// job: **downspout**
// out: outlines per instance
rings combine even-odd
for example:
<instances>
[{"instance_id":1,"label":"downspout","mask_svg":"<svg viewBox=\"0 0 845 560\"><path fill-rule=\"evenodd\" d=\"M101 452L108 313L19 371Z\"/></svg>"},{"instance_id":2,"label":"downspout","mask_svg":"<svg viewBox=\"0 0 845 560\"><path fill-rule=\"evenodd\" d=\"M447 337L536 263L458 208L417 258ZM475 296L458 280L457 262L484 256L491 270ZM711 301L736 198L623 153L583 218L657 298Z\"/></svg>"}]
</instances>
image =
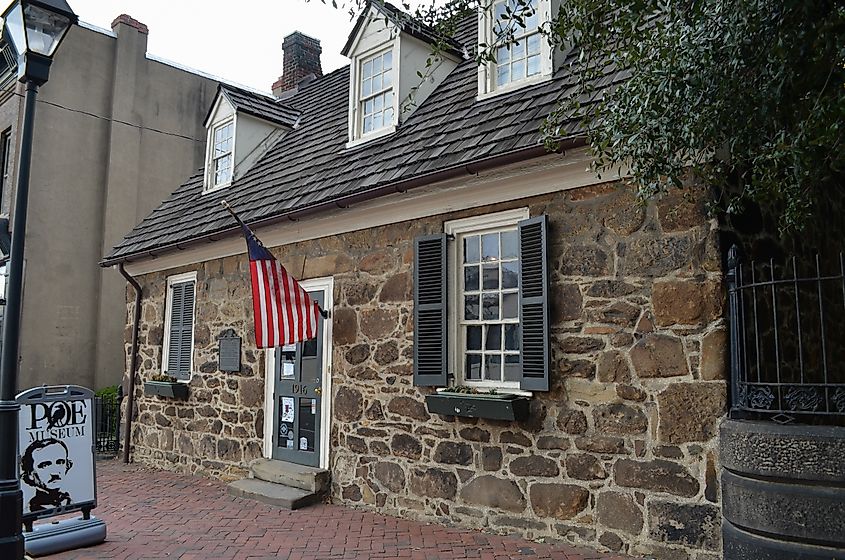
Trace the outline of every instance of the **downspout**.
<instances>
[{"instance_id":1,"label":"downspout","mask_svg":"<svg viewBox=\"0 0 845 560\"><path fill-rule=\"evenodd\" d=\"M134 315L132 329L132 345L130 357L129 379L127 395L126 418L126 424L124 438L123 461L125 464L129 464L131 432L134 404L135 376L138 358L138 337L140 325L141 313L141 305L142 289L139 283L125 271L124 264L121 262L118 266L119 273L132 285L135 290L135 302Z\"/></svg>"}]
</instances>

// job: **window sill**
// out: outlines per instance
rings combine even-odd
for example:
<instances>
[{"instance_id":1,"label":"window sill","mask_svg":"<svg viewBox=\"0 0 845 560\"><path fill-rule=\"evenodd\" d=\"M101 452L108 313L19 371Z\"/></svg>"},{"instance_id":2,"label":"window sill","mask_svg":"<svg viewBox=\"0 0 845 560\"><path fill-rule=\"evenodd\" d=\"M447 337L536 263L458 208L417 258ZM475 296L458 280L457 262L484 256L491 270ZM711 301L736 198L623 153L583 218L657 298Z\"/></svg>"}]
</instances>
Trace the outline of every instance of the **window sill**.
<instances>
[{"instance_id":1,"label":"window sill","mask_svg":"<svg viewBox=\"0 0 845 560\"><path fill-rule=\"evenodd\" d=\"M552 78L552 74L539 74L539 75L524 79L517 82L513 82L501 87L496 87L492 90L481 92L476 96L476 101L483 101L503 95L515 92L525 88L550 81Z\"/></svg>"},{"instance_id":2,"label":"window sill","mask_svg":"<svg viewBox=\"0 0 845 560\"><path fill-rule=\"evenodd\" d=\"M177 381L173 382L159 381L148 381L144 383L144 394L148 396L157 396L182 400L187 400L189 394L188 383Z\"/></svg>"},{"instance_id":3,"label":"window sill","mask_svg":"<svg viewBox=\"0 0 845 560\"><path fill-rule=\"evenodd\" d=\"M427 410L431 413L442 415L517 421L526 419L528 415L530 397L512 393L480 394L453 393L445 391L426 396Z\"/></svg>"},{"instance_id":4,"label":"window sill","mask_svg":"<svg viewBox=\"0 0 845 560\"><path fill-rule=\"evenodd\" d=\"M345 149L351 149L377 139L393 134L397 128L394 124L390 126L385 127L350 141L345 144Z\"/></svg>"}]
</instances>

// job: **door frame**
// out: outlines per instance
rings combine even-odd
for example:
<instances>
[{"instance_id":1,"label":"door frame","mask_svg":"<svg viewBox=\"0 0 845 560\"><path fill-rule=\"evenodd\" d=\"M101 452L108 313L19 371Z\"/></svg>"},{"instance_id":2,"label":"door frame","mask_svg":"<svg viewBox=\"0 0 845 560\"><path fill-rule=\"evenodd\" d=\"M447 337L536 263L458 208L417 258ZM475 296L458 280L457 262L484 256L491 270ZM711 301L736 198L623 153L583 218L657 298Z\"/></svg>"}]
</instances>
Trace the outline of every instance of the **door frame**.
<instances>
[{"instance_id":1,"label":"door frame","mask_svg":"<svg viewBox=\"0 0 845 560\"><path fill-rule=\"evenodd\" d=\"M320 456L319 463L321 469L329 469L329 443L331 430L332 404L332 323L331 315L329 319L324 321L323 360L325 373L322 377L322 385L320 431ZM273 397L276 348L264 349L265 357L264 423L263 454L265 458L272 458L273 446L273 424L275 403ZM324 310L331 314L333 306L334 277L323 277L299 281L301 286L305 291L323 290L325 295L324 302Z\"/></svg>"}]
</instances>

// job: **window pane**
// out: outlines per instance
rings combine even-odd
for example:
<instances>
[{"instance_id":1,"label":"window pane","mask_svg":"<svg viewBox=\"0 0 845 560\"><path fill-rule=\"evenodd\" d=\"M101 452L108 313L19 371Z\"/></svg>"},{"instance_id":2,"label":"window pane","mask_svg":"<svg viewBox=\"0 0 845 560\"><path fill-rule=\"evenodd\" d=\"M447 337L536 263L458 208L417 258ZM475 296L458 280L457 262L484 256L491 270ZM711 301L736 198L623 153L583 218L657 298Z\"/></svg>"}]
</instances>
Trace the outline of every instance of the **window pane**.
<instances>
[{"instance_id":1,"label":"window pane","mask_svg":"<svg viewBox=\"0 0 845 560\"><path fill-rule=\"evenodd\" d=\"M377 56L372 60L373 70L373 74L374 76L382 72L382 56Z\"/></svg>"},{"instance_id":2,"label":"window pane","mask_svg":"<svg viewBox=\"0 0 845 560\"><path fill-rule=\"evenodd\" d=\"M539 34L535 34L528 37L527 39L528 55L536 55L540 53L540 42L541 38Z\"/></svg>"},{"instance_id":3,"label":"window pane","mask_svg":"<svg viewBox=\"0 0 845 560\"><path fill-rule=\"evenodd\" d=\"M511 288L513 289L518 288L518 261L512 261L510 262L502 263L502 288L505 289Z\"/></svg>"},{"instance_id":4,"label":"window pane","mask_svg":"<svg viewBox=\"0 0 845 560\"><path fill-rule=\"evenodd\" d=\"M389 51L383 54L383 68L385 71L392 68L392 51Z\"/></svg>"},{"instance_id":5,"label":"window pane","mask_svg":"<svg viewBox=\"0 0 845 560\"><path fill-rule=\"evenodd\" d=\"M389 91L384 93L384 105L387 109L387 107L392 107L393 105L393 95L392 91Z\"/></svg>"},{"instance_id":6,"label":"window pane","mask_svg":"<svg viewBox=\"0 0 845 560\"><path fill-rule=\"evenodd\" d=\"M531 10L531 16L528 15L528 10L523 11L525 19L525 25L524 32L530 32L538 28L538 17L536 5L535 3L531 3L534 4ZM520 31L524 31L521 28Z\"/></svg>"},{"instance_id":7,"label":"window pane","mask_svg":"<svg viewBox=\"0 0 845 560\"><path fill-rule=\"evenodd\" d=\"M464 263L475 263L479 262L479 236L469 236L464 238Z\"/></svg>"},{"instance_id":8,"label":"window pane","mask_svg":"<svg viewBox=\"0 0 845 560\"><path fill-rule=\"evenodd\" d=\"M485 344L485 350L501 350L502 336L502 325L497 324L487 326L487 333Z\"/></svg>"},{"instance_id":9,"label":"window pane","mask_svg":"<svg viewBox=\"0 0 845 560\"><path fill-rule=\"evenodd\" d=\"M479 271L478 266L466 266L464 270L464 291L479 291Z\"/></svg>"},{"instance_id":10,"label":"window pane","mask_svg":"<svg viewBox=\"0 0 845 560\"><path fill-rule=\"evenodd\" d=\"M482 332L482 328L483 327L479 326L472 325L467 327L467 350L481 350Z\"/></svg>"},{"instance_id":11,"label":"window pane","mask_svg":"<svg viewBox=\"0 0 845 560\"><path fill-rule=\"evenodd\" d=\"M510 56L510 52L508 48L504 46L500 46L497 50L496 58L498 63L505 63L509 61Z\"/></svg>"},{"instance_id":12,"label":"window pane","mask_svg":"<svg viewBox=\"0 0 845 560\"><path fill-rule=\"evenodd\" d=\"M512 351L519 351L518 324L504 324L505 340L505 350Z\"/></svg>"},{"instance_id":13,"label":"window pane","mask_svg":"<svg viewBox=\"0 0 845 560\"><path fill-rule=\"evenodd\" d=\"M512 80L518 80L526 77L525 72L525 61L521 60L513 63L512 68Z\"/></svg>"},{"instance_id":14,"label":"window pane","mask_svg":"<svg viewBox=\"0 0 845 560\"><path fill-rule=\"evenodd\" d=\"M364 104L364 115L368 115L373 113L373 108L374 104L373 100L366 100Z\"/></svg>"},{"instance_id":15,"label":"window pane","mask_svg":"<svg viewBox=\"0 0 845 560\"><path fill-rule=\"evenodd\" d=\"M383 88L387 88L392 86L392 71L387 70L382 76L383 82Z\"/></svg>"},{"instance_id":16,"label":"window pane","mask_svg":"<svg viewBox=\"0 0 845 560\"><path fill-rule=\"evenodd\" d=\"M538 54L534 56L530 56L527 61L527 75L530 76L538 74L540 70L540 58Z\"/></svg>"},{"instance_id":17,"label":"window pane","mask_svg":"<svg viewBox=\"0 0 845 560\"><path fill-rule=\"evenodd\" d=\"M512 293L507 293L502 295L502 314L503 318L518 318L518 293L514 292Z\"/></svg>"},{"instance_id":18,"label":"window pane","mask_svg":"<svg viewBox=\"0 0 845 560\"><path fill-rule=\"evenodd\" d=\"M501 355L485 355L485 379L490 380L499 381L502 379L501 375Z\"/></svg>"},{"instance_id":19,"label":"window pane","mask_svg":"<svg viewBox=\"0 0 845 560\"><path fill-rule=\"evenodd\" d=\"M392 107L388 107L384 112L384 124L385 126L389 126L393 124L393 120L394 112Z\"/></svg>"},{"instance_id":20,"label":"window pane","mask_svg":"<svg viewBox=\"0 0 845 560\"><path fill-rule=\"evenodd\" d=\"M365 79L368 78L372 76L372 61L368 61L363 64L362 74Z\"/></svg>"},{"instance_id":21,"label":"window pane","mask_svg":"<svg viewBox=\"0 0 845 560\"><path fill-rule=\"evenodd\" d=\"M493 294L483 294L483 320L495 320L499 319L499 296L498 292ZM477 296L473 296L477 298Z\"/></svg>"},{"instance_id":22,"label":"window pane","mask_svg":"<svg viewBox=\"0 0 845 560\"><path fill-rule=\"evenodd\" d=\"M373 130L372 123L372 118L368 116L364 118L363 123L363 131L364 133L369 132Z\"/></svg>"},{"instance_id":23,"label":"window pane","mask_svg":"<svg viewBox=\"0 0 845 560\"><path fill-rule=\"evenodd\" d=\"M521 39L513 44L511 48L512 48L512 52L514 59L524 58L525 54L525 39Z\"/></svg>"},{"instance_id":24,"label":"window pane","mask_svg":"<svg viewBox=\"0 0 845 560\"><path fill-rule=\"evenodd\" d=\"M375 75L372 79L373 83L372 87L374 92L376 92L382 89L382 74L377 74L379 75Z\"/></svg>"},{"instance_id":25,"label":"window pane","mask_svg":"<svg viewBox=\"0 0 845 560\"><path fill-rule=\"evenodd\" d=\"M465 371L465 378L468 380L481 380L481 354L466 354Z\"/></svg>"},{"instance_id":26,"label":"window pane","mask_svg":"<svg viewBox=\"0 0 845 560\"><path fill-rule=\"evenodd\" d=\"M499 267L496 263L492 265L483 265L483 290L495 290L499 288Z\"/></svg>"},{"instance_id":27,"label":"window pane","mask_svg":"<svg viewBox=\"0 0 845 560\"><path fill-rule=\"evenodd\" d=\"M498 234L486 234L482 236L482 260L486 261L497 260L499 255L499 238Z\"/></svg>"},{"instance_id":28,"label":"window pane","mask_svg":"<svg viewBox=\"0 0 845 560\"><path fill-rule=\"evenodd\" d=\"M501 233L502 253L502 259L517 258L518 256L518 234L516 230L503 232Z\"/></svg>"},{"instance_id":29,"label":"window pane","mask_svg":"<svg viewBox=\"0 0 845 560\"><path fill-rule=\"evenodd\" d=\"M383 96L380 95L374 98L374 111L377 112L381 112L383 109L383 103L384 101Z\"/></svg>"},{"instance_id":30,"label":"window pane","mask_svg":"<svg viewBox=\"0 0 845 560\"><path fill-rule=\"evenodd\" d=\"M505 355L504 374L504 381L521 381L521 369L519 365L519 355Z\"/></svg>"},{"instance_id":31,"label":"window pane","mask_svg":"<svg viewBox=\"0 0 845 560\"><path fill-rule=\"evenodd\" d=\"M362 84L362 96L364 97L369 96L372 92L372 84L370 79L365 79Z\"/></svg>"},{"instance_id":32,"label":"window pane","mask_svg":"<svg viewBox=\"0 0 845 560\"><path fill-rule=\"evenodd\" d=\"M382 116L383 116L381 112L379 112L373 115L373 129L376 130L381 129L383 125L382 122Z\"/></svg>"},{"instance_id":33,"label":"window pane","mask_svg":"<svg viewBox=\"0 0 845 560\"><path fill-rule=\"evenodd\" d=\"M464 318L467 320L477 320L479 317L479 296L476 295L472 296L465 296L465 307Z\"/></svg>"},{"instance_id":34,"label":"window pane","mask_svg":"<svg viewBox=\"0 0 845 560\"><path fill-rule=\"evenodd\" d=\"M506 84L509 80L509 66L505 65L500 65L497 69L497 85L501 86Z\"/></svg>"}]
</instances>

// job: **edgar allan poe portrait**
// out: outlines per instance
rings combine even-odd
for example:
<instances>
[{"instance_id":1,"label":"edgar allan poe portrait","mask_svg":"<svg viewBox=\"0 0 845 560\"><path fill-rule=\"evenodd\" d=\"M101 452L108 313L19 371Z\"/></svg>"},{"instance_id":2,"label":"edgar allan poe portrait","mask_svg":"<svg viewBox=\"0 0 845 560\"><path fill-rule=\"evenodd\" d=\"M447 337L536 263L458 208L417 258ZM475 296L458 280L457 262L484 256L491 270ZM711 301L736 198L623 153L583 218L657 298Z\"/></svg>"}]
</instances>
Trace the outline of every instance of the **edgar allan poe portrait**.
<instances>
[{"instance_id":1,"label":"edgar allan poe portrait","mask_svg":"<svg viewBox=\"0 0 845 560\"><path fill-rule=\"evenodd\" d=\"M29 445L21 458L21 481L35 489L35 495L29 500L29 510L33 512L42 511L69 505L72 501L69 493L63 489L64 478L73 465L68 456L68 448L63 442L54 438L48 438L41 440L37 440Z\"/></svg>"}]
</instances>

